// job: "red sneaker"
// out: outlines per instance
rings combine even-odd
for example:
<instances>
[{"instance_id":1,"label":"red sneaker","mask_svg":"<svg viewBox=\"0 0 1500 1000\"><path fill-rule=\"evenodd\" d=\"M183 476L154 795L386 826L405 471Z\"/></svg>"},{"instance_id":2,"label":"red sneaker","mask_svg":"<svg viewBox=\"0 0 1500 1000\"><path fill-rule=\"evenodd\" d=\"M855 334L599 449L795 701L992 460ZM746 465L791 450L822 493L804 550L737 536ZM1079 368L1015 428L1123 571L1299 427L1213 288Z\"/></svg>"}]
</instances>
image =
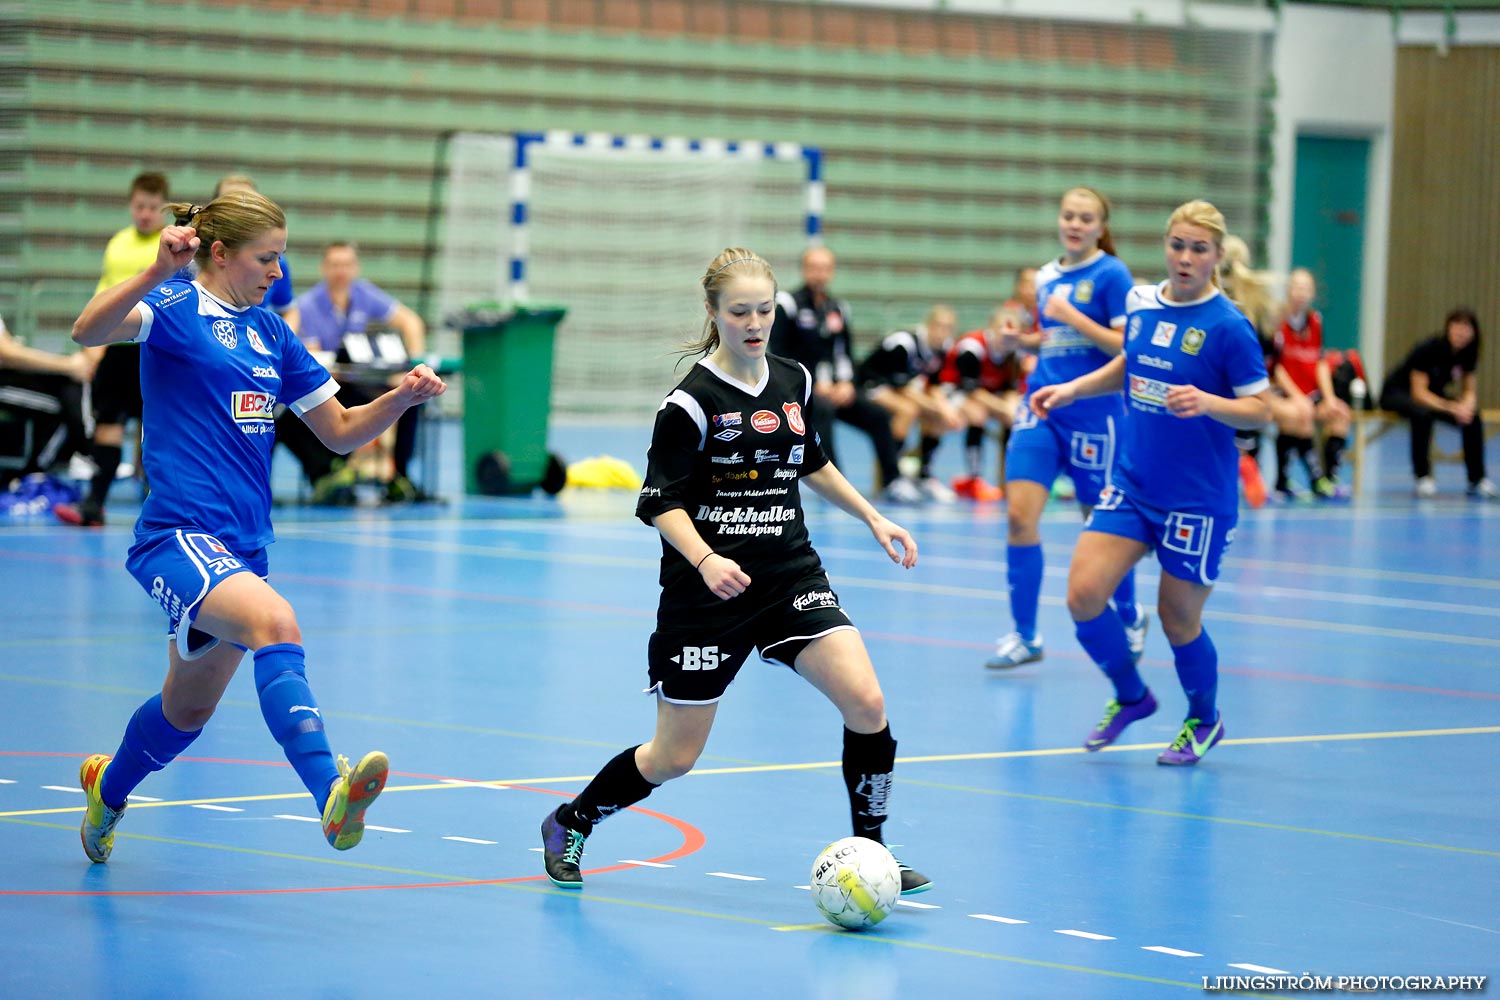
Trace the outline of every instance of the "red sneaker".
<instances>
[{"instance_id":1,"label":"red sneaker","mask_svg":"<svg viewBox=\"0 0 1500 1000\"><path fill-rule=\"evenodd\" d=\"M104 523L102 509L85 501L76 505L72 504L60 503L53 506L52 511L57 518L64 523L81 527L101 527Z\"/></svg>"},{"instance_id":2,"label":"red sneaker","mask_svg":"<svg viewBox=\"0 0 1500 1000\"><path fill-rule=\"evenodd\" d=\"M1004 498L1004 489L989 484L980 477L965 477L954 480L952 486L956 495L963 498L983 502L995 502Z\"/></svg>"},{"instance_id":3,"label":"red sneaker","mask_svg":"<svg viewBox=\"0 0 1500 1000\"><path fill-rule=\"evenodd\" d=\"M1252 455L1242 454L1239 460L1239 472L1243 487L1245 498L1250 507L1257 509L1265 505L1267 498L1267 491L1258 464Z\"/></svg>"}]
</instances>

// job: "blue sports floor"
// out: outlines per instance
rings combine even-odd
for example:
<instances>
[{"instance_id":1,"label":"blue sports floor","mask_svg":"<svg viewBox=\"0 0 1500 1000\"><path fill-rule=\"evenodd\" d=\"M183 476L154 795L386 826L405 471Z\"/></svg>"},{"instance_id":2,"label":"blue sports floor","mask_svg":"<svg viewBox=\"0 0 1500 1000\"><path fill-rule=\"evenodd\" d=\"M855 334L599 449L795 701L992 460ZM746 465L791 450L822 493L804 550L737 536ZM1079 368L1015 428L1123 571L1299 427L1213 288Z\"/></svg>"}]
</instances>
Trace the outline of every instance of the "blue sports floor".
<instances>
[{"instance_id":1,"label":"blue sports floor","mask_svg":"<svg viewBox=\"0 0 1500 1000\"><path fill-rule=\"evenodd\" d=\"M848 832L837 713L790 671L752 662L729 693L700 769L601 826L588 843L584 892L554 890L541 874L537 824L620 749L650 737L654 706L640 692L656 597L657 535L632 518L633 496L621 493L349 511L280 508L271 579L299 612L312 680L337 752L387 751L395 772L359 848L336 854L321 839L312 804L263 727L247 667L188 756L142 786L122 821L109 865L89 865L78 844L78 765L88 753L113 751L135 706L159 688L166 662L162 615L125 572L131 489L117 486L110 527L93 532L42 524L0 528L0 701L0 997L621 998L1171 997L1201 991L1203 978L1267 971L1329 975L1496 975L1500 961L1500 506L1464 500L1457 466L1439 467L1445 498L1412 501L1399 433L1371 453L1370 488L1360 503L1248 510L1205 620L1220 652L1226 740L1195 770L1157 767L1154 754L1177 732L1183 707L1166 643L1154 628L1143 667L1164 708L1103 754L1079 750L1110 692L1075 643L1061 597L1078 516L1066 505L1046 515L1045 662L1003 674L981 665L1006 628L1003 508L960 505L896 510L921 543L921 564L908 574L891 565L855 521L811 504L813 539L878 665L900 751L888 841L937 883L869 934L841 932L820 920L804 887L814 854ZM571 460L603 451L643 464L645 429L596 435L560 428L555 446ZM870 462L851 444L845 464L858 482ZM1154 596L1156 568L1141 568L1142 593Z\"/></svg>"}]
</instances>

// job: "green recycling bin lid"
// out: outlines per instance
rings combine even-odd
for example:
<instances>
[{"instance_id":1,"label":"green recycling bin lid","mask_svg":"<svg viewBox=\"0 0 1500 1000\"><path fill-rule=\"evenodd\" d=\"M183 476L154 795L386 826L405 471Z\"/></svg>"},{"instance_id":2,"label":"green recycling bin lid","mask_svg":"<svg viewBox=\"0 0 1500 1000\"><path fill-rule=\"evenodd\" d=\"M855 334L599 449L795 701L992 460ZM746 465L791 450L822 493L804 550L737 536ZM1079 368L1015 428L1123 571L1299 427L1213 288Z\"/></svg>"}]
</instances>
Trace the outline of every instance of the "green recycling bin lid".
<instances>
[{"instance_id":1,"label":"green recycling bin lid","mask_svg":"<svg viewBox=\"0 0 1500 1000\"><path fill-rule=\"evenodd\" d=\"M447 325L466 333L501 329L517 320L537 319L555 323L560 321L566 312L566 306L494 301L474 303L447 317Z\"/></svg>"}]
</instances>

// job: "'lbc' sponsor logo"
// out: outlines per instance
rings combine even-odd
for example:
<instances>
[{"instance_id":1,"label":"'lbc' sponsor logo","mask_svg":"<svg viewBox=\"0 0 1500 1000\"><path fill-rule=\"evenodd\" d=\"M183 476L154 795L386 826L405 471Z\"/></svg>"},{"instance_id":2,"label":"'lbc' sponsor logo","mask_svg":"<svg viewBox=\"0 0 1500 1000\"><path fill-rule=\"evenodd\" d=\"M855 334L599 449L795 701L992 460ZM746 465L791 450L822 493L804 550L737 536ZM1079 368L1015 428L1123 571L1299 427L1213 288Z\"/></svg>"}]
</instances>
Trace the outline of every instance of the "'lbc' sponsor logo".
<instances>
[{"instance_id":1,"label":"'lbc' sponsor logo","mask_svg":"<svg viewBox=\"0 0 1500 1000\"><path fill-rule=\"evenodd\" d=\"M261 391L240 391L232 393L231 408L233 418L237 423L252 422L269 422L273 420L276 398L274 394Z\"/></svg>"}]
</instances>

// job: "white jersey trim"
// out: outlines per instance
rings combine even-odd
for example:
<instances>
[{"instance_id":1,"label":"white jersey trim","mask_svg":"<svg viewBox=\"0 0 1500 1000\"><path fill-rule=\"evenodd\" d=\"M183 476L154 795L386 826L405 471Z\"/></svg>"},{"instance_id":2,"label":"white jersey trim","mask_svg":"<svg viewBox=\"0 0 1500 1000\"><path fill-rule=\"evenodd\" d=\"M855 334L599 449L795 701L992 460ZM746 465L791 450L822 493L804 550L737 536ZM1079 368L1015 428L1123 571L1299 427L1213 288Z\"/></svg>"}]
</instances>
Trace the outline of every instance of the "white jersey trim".
<instances>
[{"instance_id":1,"label":"white jersey trim","mask_svg":"<svg viewBox=\"0 0 1500 1000\"><path fill-rule=\"evenodd\" d=\"M770 376L770 365L766 363L762 374L758 381L753 386L738 380L723 371L713 364L705 357L697 363L725 383L758 397L764 390L768 384Z\"/></svg>"},{"instance_id":2,"label":"white jersey trim","mask_svg":"<svg viewBox=\"0 0 1500 1000\"><path fill-rule=\"evenodd\" d=\"M806 389L804 395L803 406L810 406L810 401L813 391L814 383L813 376L805 366L800 363L797 363L798 368L802 370L806 381Z\"/></svg>"},{"instance_id":3,"label":"white jersey trim","mask_svg":"<svg viewBox=\"0 0 1500 1000\"><path fill-rule=\"evenodd\" d=\"M330 377L323 385L288 405L294 414L300 417L331 399L336 395L340 387L336 380Z\"/></svg>"},{"instance_id":4,"label":"white jersey trim","mask_svg":"<svg viewBox=\"0 0 1500 1000\"><path fill-rule=\"evenodd\" d=\"M642 691L643 694L656 694L660 700L671 704L684 705L708 705L715 704L725 696L723 694L715 698L703 700L692 700L676 699L668 697L663 693L661 683L657 682Z\"/></svg>"},{"instance_id":5,"label":"white jersey trim","mask_svg":"<svg viewBox=\"0 0 1500 1000\"><path fill-rule=\"evenodd\" d=\"M140 327L131 341L138 343L144 343L149 337L154 321L154 310L143 301L137 303L133 310L141 317Z\"/></svg>"},{"instance_id":6,"label":"white jersey trim","mask_svg":"<svg viewBox=\"0 0 1500 1000\"><path fill-rule=\"evenodd\" d=\"M683 409L694 422L699 430L700 438L698 445L698 450L702 450L706 441L707 418L699 402L688 393L680 389L676 389L663 400L658 412L674 404Z\"/></svg>"},{"instance_id":7,"label":"white jersey trim","mask_svg":"<svg viewBox=\"0 0 1500 1000\"><path fill-rule=\"evenodd\" d=\"M796 641L813 641L839 631L849 630L857 632L859 630L852 624L839 624L814 634L803 636L789 636L769 645L758 649L758 655L763 662L783 664L789 666L794 666L785 661L771 658L766 655L769 650L786 643Z\"/></svg>"},{"instance_id":8,"label":"white jersey trim","mask_svg":"<svg viewBox=\"0 0 1500 1000\"><path fill-rule=\"evenodd\" d=\"M1269 379L1260 379L1255 382L1242 386L1236 386L1232 388L1237 397L1245 397L1254 395L1266 390L1270 387Z\"/></svg>"}]
</instances>

